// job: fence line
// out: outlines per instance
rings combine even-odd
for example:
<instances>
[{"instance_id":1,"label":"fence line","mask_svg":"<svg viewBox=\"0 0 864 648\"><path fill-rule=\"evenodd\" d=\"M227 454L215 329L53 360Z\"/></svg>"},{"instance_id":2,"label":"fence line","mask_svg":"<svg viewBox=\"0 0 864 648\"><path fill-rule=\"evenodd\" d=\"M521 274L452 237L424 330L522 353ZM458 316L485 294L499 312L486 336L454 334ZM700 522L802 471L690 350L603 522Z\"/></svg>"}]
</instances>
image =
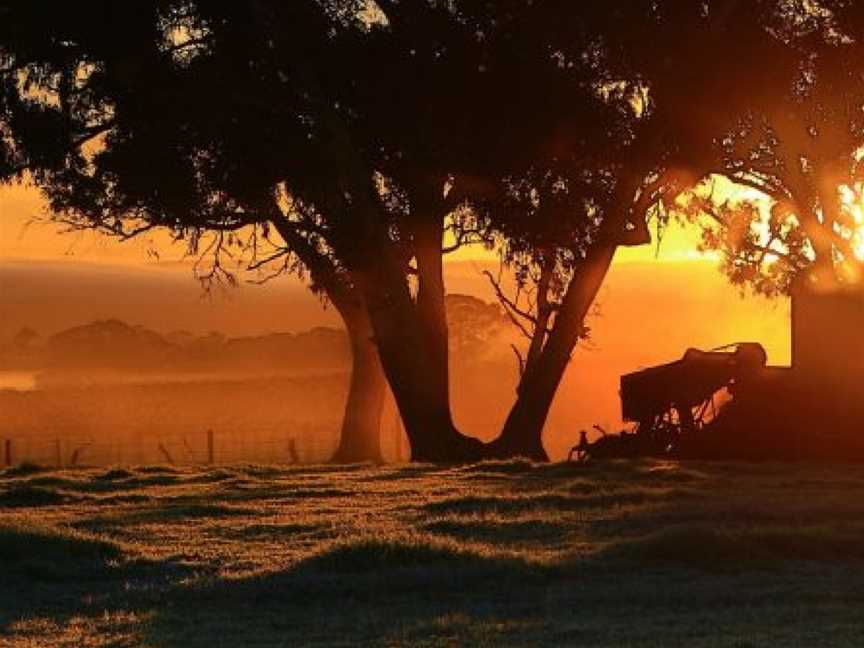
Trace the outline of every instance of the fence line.
<instances>
[{"instance_id":1,"label":"fence line","mask_svg":"<svg viewBox=\"0 0 864 648\"><path fill-rule=\"evenodd\" d=\"M120 440L96 440L92 437L58 436L45 437L23 436L0 436L3 466L8 468L26 462L61 468L90 465L125 465L151 463L166 463L175 465L236 463L240 462L290 464L326 461L335 451L335 444L338 440L327 427L307 425L279 434L252 438L248 435L216 431L212 429L189 433L159 434Z\"/></svg>"}]
</instances>

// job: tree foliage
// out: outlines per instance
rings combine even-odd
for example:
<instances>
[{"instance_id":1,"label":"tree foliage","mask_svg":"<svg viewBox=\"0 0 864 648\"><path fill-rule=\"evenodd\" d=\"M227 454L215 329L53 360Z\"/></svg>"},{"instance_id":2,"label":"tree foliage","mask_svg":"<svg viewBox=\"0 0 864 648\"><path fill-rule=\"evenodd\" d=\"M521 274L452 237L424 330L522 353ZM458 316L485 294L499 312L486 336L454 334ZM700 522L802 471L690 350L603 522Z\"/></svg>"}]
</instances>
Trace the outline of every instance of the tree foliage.
<instances>
[{"instance_id":1,"label":"tree foliage","mask_svg":"<svg viewBox=\"0 0 864 648\"><path fill-rule=\"evenodd\" d=\"M793 213L822 265L849 264L849 221L830 189L858 177L850 145L859 139L859 8L849 0L620 0L615 2L422 0L417 2L338 0L202 2L151 0L121 4L92 0L55 12L54 2L0 2L0 174L7 178L29 172L69 221L126 236L164 226L197 244L208 231L215 260L209 276L221 275L223 255L250 253L254 268L276 261L309 277L343 312L362 310L418 459L481 457L485 449L456 431L449 408L448 330L442 260L447 232L456 245L475 240L495 244L529 300L527 307L499 291L507 311L528 335L518 398L497 451L542 457L541 428L573 349L585 333L584 320L619 246L648 242L647 214L664 218L680 206L678 196L707 176L718 173L768 193L777 202L774 236L785 239L788 254L808 255L806 243L789 224ZM727 228L741 233L738 246L751 252L755 244L739 209Z\"/></svg>"},{"instance_id":2,"label":"tree foliage","mask_svg":"<svg viewBox=\"0 0 864 648\"><path fill-rule=\"evenodd\" d=\"M808 3L781 2L783 22L777 36L785 50L798 57L793 74L767 80L766 88L774 98L737 113L734 128L712 131L720 147L714 172L749 190L730 200L729 191L711 192L712 178L687 201L684 210L690 216L708 216L704 246L724 252L724 269L734 282L770 296L789 293L800 279L828 289L836 285L855 285L864 277L861 204L861 148L864 143L864 67L861 63L864 16L860 3L828 0Z\"/></svg>"}]
</instances>

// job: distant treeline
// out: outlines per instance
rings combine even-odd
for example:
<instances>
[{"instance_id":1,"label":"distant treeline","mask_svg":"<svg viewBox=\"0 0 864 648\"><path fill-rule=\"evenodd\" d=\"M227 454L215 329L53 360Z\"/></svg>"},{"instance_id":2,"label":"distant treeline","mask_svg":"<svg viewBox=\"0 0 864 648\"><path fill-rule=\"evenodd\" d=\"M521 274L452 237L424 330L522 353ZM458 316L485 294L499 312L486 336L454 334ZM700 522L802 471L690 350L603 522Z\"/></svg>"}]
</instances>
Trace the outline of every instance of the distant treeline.
<instances>
[{"instance_id":1,"label":"distant treeline","mask_svg":"<svg viewBox=\"0 0 864 648\"><path fill-rule=\"evenodd\" d=\"M345 371L351 363L348 342L343 330L319 328L297 334L276 333L253 337L230 338L218 332L201 335L180 331L164 334L116 320L104 320L70 328L44 339L31 329L23 329L11 339L0 344L0 370L49 371L99 371L172 373L233 372Z\"/></svg>"}]
</instances>

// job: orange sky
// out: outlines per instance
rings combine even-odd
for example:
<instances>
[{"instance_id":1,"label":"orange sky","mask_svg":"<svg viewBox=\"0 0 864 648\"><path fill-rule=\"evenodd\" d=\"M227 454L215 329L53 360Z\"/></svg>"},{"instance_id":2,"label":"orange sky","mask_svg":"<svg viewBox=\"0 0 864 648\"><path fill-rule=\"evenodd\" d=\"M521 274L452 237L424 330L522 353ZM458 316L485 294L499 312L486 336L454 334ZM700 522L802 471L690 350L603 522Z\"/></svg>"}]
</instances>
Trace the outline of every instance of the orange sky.
<instances>
[{"instance_id":1,"label":"orange sky","mask_svg":"<svg viewBox=\"0 0 864 648\"><path fill-rule=\"evenodd\" d=\"M46 221L48 215L43 201L34 189L17 185L0 188L0 320L0 336L8 334L8 329L23 323L32 311L34 316L51 311L56 324L91 315L137 317L141 322L163 330L178 327L200 330L219 328L230 334L250 334L278 330L299 330L317 324L337 325L339 320L293 278L280 278L263 286L241 283L240 288L206 298L192 276L191 261L184 257L185 246L160 233L122 243L94 232L64 232L63 227ZM705 300L726 302L725 321L739 321L741 334L753 335L763 318L776 319L776 306L760 300L736 300L726 303L732 291L718 271L713 271L716 261L697 252L699 234L696 228L673 227L667 232L659 253L654 245L620 249L606 286L635 292L631 297L638 305L658 282L664 283L664 304L645 304L638 318L646 325L659 316L657 309L683 309ZM494 257L479 247L469 247L448 257L448 291L472 293L491 301L492 295L480 276L479 266L494 262ZM783 328L761 338L777 364L788 362L788 334ZM718 328L715 318L693 325L701 334ZM108 289L122 276L131 289ZM105 283L102 294L87 287ZM172 308L157 308L160 297ZM272 317L274 307L287 317ZM70 298L58 303L58 294L68 294ZM149 253L158 250L158 259ZM291 307L277 308L281 302ZM140 301L141 308L131 308ZM110 313L113 304L118 312Z\"/></svg>"},{"instance_id":2,"label":"orange sky","mask_svg":"<svg viewBox=\"0 0 864 648\"><path fill-rule=\"evenodd\" d=\"M92 233L58 234L57 225L27 223L45 214L37 193L22 187L0 188L0 340L6 339L26 324L44 335L97 319L117 318L164 332L181 329L199 333L217 330L232 336L303 330L319 325L340 326L333 309L327 309L294 278L280 278L263 286L247 284L206 298L194 280L189 262L183 262L183 245L167 245L165 236L122 243ZM564 456L579 430L597 423L614 430L619 424L618 376L638 368L678 359L688 347L710 348L741 341L762 341L773 364L789 363L788 303L741 298L717 271L715 261L697 255L698 231L677 229L668 232L658 257L653 246L621 250L599 296L598 314L588 323L592 330L591 346L577 348L551 413L546 438L553 456ZM493 296L480 271L492 261L483 250L469 249L449 258L445 269L449 292L470 293L492 302ZM504 417L508 403L501 401L492 413L487 406L483 422L474 421L476 413L456 411L457 421L468 433L490 426L489 418ZM147 253L153 247L160 251L159 262Z\"/></svg>"},{"instance_id":3,"label":"orange sky","mask_svg":"<svg viewBox=\"0 0 864 648\"><path fill-rule=\"evenodd\" d=\"M90 263L108 263L126 266L159 265L147 252L153 248L158 251L162 265L179 262L184 256L184 245L171 242L166 233L157 233L121 243L108 237L90 232L69 232L67 228L47 221L49 216L45 203L35 189L22 185L0 186L0 260L54 261L63 260L78 260ZM701 257L695 249L699 233L693 229L673 228L664 240L660 261L676 261ZM651 245L637 248L622 249L616 258L619 263L654 261L656 251ZM451 256L450 260L489 259L490 254L478 246L463 248Z\"/></svg>"}]
</instances>

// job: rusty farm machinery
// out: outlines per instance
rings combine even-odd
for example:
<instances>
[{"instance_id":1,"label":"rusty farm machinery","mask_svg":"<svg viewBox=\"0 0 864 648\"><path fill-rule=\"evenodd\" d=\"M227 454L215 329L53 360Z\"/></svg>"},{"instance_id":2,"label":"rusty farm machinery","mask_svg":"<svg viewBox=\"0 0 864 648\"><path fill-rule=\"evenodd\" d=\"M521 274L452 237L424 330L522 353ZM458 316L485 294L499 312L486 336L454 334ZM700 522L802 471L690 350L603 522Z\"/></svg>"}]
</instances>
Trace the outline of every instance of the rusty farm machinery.
<instances>
[{"instance_id":1,"label":"rusty farm machinery","mask_svg":"<svg viewBox=\"0 0 864 648\"><path fill-rule=\"evenodd\" d=\"M619 458L653 456L708 459L775 459L864 460L864 293L849 291L828 294L805 291L793 296L792 319L792 365L788 367L768 367L766 350L756 342L739 343L709 351L689 349L680 360L624 375L621 379L622 418L632 426L619 434L604 434L580 453L590 458Z\"/></svg>"}]
</instances>

